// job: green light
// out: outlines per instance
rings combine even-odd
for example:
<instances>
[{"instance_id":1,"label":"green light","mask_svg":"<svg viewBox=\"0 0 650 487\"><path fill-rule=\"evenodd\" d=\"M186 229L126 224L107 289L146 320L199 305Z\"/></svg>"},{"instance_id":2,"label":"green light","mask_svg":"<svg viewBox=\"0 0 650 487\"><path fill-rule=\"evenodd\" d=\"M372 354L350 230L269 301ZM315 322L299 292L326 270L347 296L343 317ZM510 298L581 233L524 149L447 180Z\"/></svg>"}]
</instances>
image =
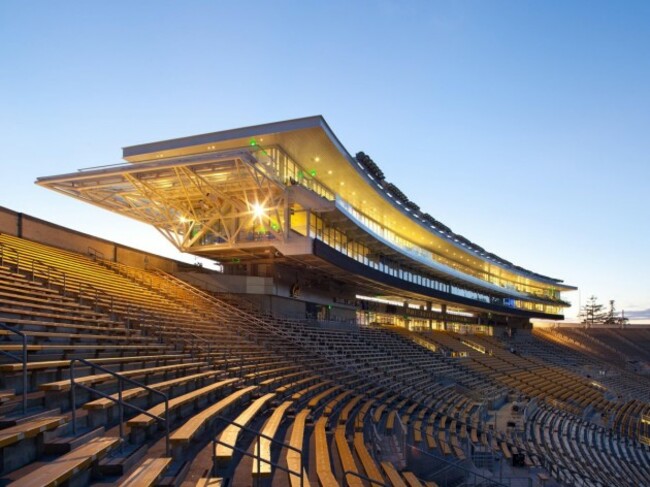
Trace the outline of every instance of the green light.
<instances>
[{"instance_id":1,"label":"green light","mask_svg":"<svg viewBox=\"0 0 650 487\"><path fill-rule=\"evenodd\" d=\"M304 176L303 172L301 171L303 170L299 170L297 174L298 179L302 179Z\"/></svg>"},{"instance_id":2,"label":"green light","mask_svg":"<svg viewBox=\"0 0 650 487\"><path fill-rule=\"evenodd\" d=\"M276 231L280 230L279 229L279 227L278 223L274 222L271 225L272 229Z\"/></svg>"},{"instance_id":3,"label":"green light","mask_svg":"<svg viewBox=\"0 0 650 487\"><path fill-rule=\"evenodd\" d=\"M257 144L255 140L256 139L251 138L249 142L250 146L256 146Z\"/></svg>"},{"instance_id":4,"label":"green light","mask_svg":"<svg viewBox=\"0 0 650 487\"><path fill-rule=\"evenodd\" d=\"M239 258L233 258L232 261L234 263L239 263L241 262Z\"/></svg>"},{"instance_id":5,"label":"green light","mask_svg":"<svg viewBox=\"0 0 650 487\"><path fill-rule=\"evenodd\" d=\"M313 169L309 171L309 174L313 177L315 177L317 173L315 169Z\"/></svg>"}]
</instances>

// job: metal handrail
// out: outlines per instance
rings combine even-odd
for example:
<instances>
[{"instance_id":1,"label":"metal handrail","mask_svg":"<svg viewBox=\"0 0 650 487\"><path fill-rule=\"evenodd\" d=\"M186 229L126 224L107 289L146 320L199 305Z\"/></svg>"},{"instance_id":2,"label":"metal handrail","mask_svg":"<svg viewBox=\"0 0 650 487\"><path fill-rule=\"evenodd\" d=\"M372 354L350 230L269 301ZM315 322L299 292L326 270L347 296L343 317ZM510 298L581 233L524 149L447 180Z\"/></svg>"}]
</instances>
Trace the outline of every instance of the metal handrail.
<instances>
[{"instance_id":1,"label":"metal handrail","mask_svg":"<svg viewBox=\"0 0 650 487\"><path fill-rule=\"evenodd\" d=\"M31 265L31 269L25 269L23 265L23 270L31 273L32 277L32 282L34 282L36 278L36 273L37 269L35 264L39 263L40 264L47 269L46 281L48 284L48 288L50 288L52 275L53 271L61 276L62 276L63 294L65 296L66 284L66 276L65 272L38 259L31 257L23 256L20 251L15 248L0 242L0 266L4 264L7 258L5 255L5 251L10 251L15 257L16 272L20 272L21 268L21 255L23 263L26 259Z\"/></svg>"},{"instance_id":2,"label":"metal handrail","mask_svg":"<svg viewBox=\"0 0 650 487\"><path fill-rule=\"evenodd\" d=\"M506 487L505 484L499 483L482 475L472 471L462 466L462 460L455 462L448 461L442 457L439 457L423 450L410 442L407 441L406 444L411 448L415 449L428 456L434 457L446 464L446 467L436 473L439 473L449 468L455 467L467 472L467 473L495 483L495 485ZM453 445L445 440L437 438L437 442L446 444L448 447L453 448ZM416 428L414 424L412 428L424 435L428 435L424 429ZM481 434L486 432L482 429L476 428ZM467 423L459 422L459 423L467 425ZM530 454L525 449L526 453Z\"/></svg>"},{"instance_id":3,"label":"metal handrail","mask_svg":"<svg viewBox=\"0 0 650 487\"><path fill-rule=\"evenodd\" d=\"M534 452L516 445L508 440L500 440L511 446L516 446L519 452L523 452L530 457L531 455L535 455L541 459L542 466L546 469L553 475L553 470L558 471L559 468L566 470L573 474L588 478L592 480L596 480L590 476L572 469L563 464L558 464L549 459L546 455L540 455L539 452ZM408 446L417 450L429 456L434 456L423 450L411 443L407 442ZM436 458L448 464L449 467L455 466L441 457L436 457ZM477 431L483 434L487 432L487 430L476 427ZM414 430L419 430L421 433L425 434L422 429L412 426ZM470 471L459 465L455 465L462 470ZM479 474L472 472L475 475L483 477ZM484 478L494 482L493 480L486 477ZM505 487L505 484L497 484L502 485ZM446 440L445 443L449 444Z\"/></svg>"},{"instance_id":4,"label":"metal handrail","mask_svg":"<svg viewBox=\"0 0 650 487\"><path fill-rule=\"evenodd\" d=\"M49 289L51 287L52 271L59 274L62 278L62 293L65 297L66 287L66 282L67 278L65 272L38 259L31 258L31 265L32 283L36 278L36 273L37 269L35 265L37 263L39 263L47 269L46 281Z\"/></svg>"},{"instance_id":5,"label":"metal handrail","mask_svg":"<svg viewBox=\"0 0 650 487\"><path fill-rule=\"evenodd\" d=\"M82 358L70 359L71 404L71 414L73 434L77 433L76 423L76 396L75 389L78 387L112 401L119 405L119 430L120 438L124 441L124 432L123 428L124 416L124 407L128 407L137 411L153 419L164 423L165 427L165 440L166 456L170 456L170 427L169 400L167 395L160 391L133 379L128 378L116 372ZM77 361L89 367L97 369L115 377L118 379L118 397L117 399L96 389L92 388L80 383L75 382L75 368L74 366ZM165 405L165 417L162 418L125 401L122 398L123 386L123 382L129 383L146 390L163 398Z\"/></svg>"},{"instance_id":6,"label":"metal handrail","mask_svg":"<svg viewBox=\"0 0 650 487\"><path fill-rule=\"evenodd\" d=\"M88 248L88 255L94 258L95 259L99 259L104 260L104 253L90 246Z\"/></svg>"},{"instance_id":7,"label":"metal handrail","mask_svg":"<svg viewBox=\"0 0 650 487\"><path fill-rule=\"evenodd\" d=\"M17 271L20 267L20 253L16 249L5 244L0 242L0 266L4 266L5 254L5 249L10 251L14 253L16 257L16 263Z\"/></svg>"},{"instance_id":8,"label":"metal handrail","mask_svg":"<svg viewBox=\"0 0 650 487\"><path fill-rule=\"evenodd\" d=\"M409 447L414 449L427 456L432 457L446 465L439 470L436 471L435 474L440 474L451 468L457 468L465 472L469 475L473 475L474 477L490 483L490 485L497 487L509 487L501 481L497 481L491 478L485 476L463 466L463 460L451 461L447 460L443 457L431 454L431 453L421 449L414 445L407 443Z\"/></svg>"},{"instance_id":9,"label":"metal handrail","mask_svg":"<svg viewBox=\"0 0 650 487\"><path fill-rule=\"evenodd\" d=\"M219 440L217 436L213 437L212 445L213 459L213 475L218 469L216 453L216 445L221 445L229 448L245 456L253 458L257 463L257 471L259 474L261 463L270 465L291 475L296 475L300 477L300 486L303 487L304 483L304 476L303 472L304 468L303 451L291 445L264 434L259 431L240 424L221 415L216 415L216 419L229 425L233 425L246 432L252 433L258 437L255 449L258 453L250 453L246 450ZM261 457L259 438L263 438L268 440L272 443L276 444L298 453L300 457L300 473L283 466L276 462L266 460ZM259 484L260 475L256 475L256 484Z\"/></svg>"},{"instance_id":10,"label":"metal handrail","mask_svg":"<svg viewBox=\"0 0 650 487\"><path fill-rule=\"evenodd\" d=\"M12 359L22 363L22 384L23 388L22 395L22 409L23 415L26 415L27 405L27 335L24 333L12 327L0 322L0 328L4 329L22 337L22 357L7 351L0 350L0 353Z\"/></svg>"},{"instance_id":11,"label":"metal handrail","mask_svg":"<svg viewBox=\"0 0 650 487\"><path fill-rule=\"evenodd\" d=\"M242 316L255 323L261 324L263 328L268 329L281 336L287 337L288 335L287 331L279 327L272 324L267 320L263 320L253 314L238 308L228 302L220 300L211 294L193 286L178 278L166 272L159 269L153 269L154 272L164 278L180 286L192 294L219 306L226 309L231 312L235 312L238 316Z\"/></svg>"},{"instance_id":12,"label":"metal handrail","mask_svg":"<svg viewBox=\"0 0 650 487\"><path fill-rule=\"evenodd\" d=\"M189 331L185 332L191 336L198 341L200 340L201 341L207 343L207 351L209 355L211 352L211 342L204 337L200 336L193 332ZM192 352L194 349L194 339L192 342Z\"/></svg>"},{"instance_id":13,"label":"metal handrail","mask_svg":"<svg viewBox=\"0 0 650 487\"><path fill-rule=\"evenodd\" d=\"M99 296L105 296L110 301L109 313L113 314L114 302L114 297L103 290L96 287L86 282L79 282L78 298L81 304L83 297L84 288L87 288L94 292L94 301L95 311L99 311Z\"/></svg>"}]
</instances>

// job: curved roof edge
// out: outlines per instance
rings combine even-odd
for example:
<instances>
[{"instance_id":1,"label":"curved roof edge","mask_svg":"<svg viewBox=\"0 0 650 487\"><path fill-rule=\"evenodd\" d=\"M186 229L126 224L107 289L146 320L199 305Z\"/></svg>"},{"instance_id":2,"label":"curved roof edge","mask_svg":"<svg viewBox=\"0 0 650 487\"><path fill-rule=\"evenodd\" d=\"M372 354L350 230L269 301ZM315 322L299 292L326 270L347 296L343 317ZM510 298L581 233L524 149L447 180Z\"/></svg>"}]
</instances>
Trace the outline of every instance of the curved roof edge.
<instances>
[{"instance_id":1,"label":"curved roof edge","mask_svg":"<svg viewBox=\"0 0 650 487\"><path fill-rule=\"evenodd\" d=\"M561 279L545 276L513 264L492 253L485 251L483 256L465 245L461 245L461 241L468 241L475 247L481 247L462 236L451 231L443 233L435 229L423 218L426 213L421 210L407 210L406 205L401 205L387 195L387 189L370 178L367 172L363 170L356 158L351 155L335 134L321 114L305 117L214 132L124 147L122 150L124 159L152 153L184 148L190 146L215 143L228 140L261 136L266 134L279 133L312 128L321 128L334 146L369 186L373 188L382 198L403 215L416 223L425 230L445 240L462 252L467 252L474 256L499 267L507 271L553 285L565 290L574 290L578 288L563 283ZM422 215L422 219L418 217L416 213ZM383 184L389 184L385 179Z\"/></svg>"}]
</instances>

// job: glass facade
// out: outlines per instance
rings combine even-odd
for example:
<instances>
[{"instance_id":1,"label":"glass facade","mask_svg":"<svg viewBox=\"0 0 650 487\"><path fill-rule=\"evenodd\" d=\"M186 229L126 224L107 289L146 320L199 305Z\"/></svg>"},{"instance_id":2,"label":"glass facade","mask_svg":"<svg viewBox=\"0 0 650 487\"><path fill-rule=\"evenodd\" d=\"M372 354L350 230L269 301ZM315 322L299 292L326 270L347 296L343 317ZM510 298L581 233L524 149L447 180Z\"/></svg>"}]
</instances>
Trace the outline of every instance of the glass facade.
<instances>
[{"instance_id":1,"label":"glass facade","mask_svg":"<svg viewBox=\"0 0 650 487\"><path fill-rule=\"evenodd\" d=\"M513 273L507 274L513 278L508 280L499 269L499 275L490 271L491 265L485 261L484 268L477 268L461 263L438 252L420 247L367 215L344 200L317 179L317 175L306 170L278 147L262 147L256 145L249 148L257 163L257 167L269 177L284 186L301 185L327 200L335 202L337 208L358 226L382 244L396 250L416 263L431 267L431 273L416 269L416 265L400 263L381 252L381 244L371 247L357 241L335 223L330 223L319 215L296 205L290 211L290 229L300 235L320 240L341 253L369 267L391 276L435 290L474 300L478 302L550 314L561 314L563 303L560 299L560 291L551 285L531 285L528 278ZM472 278L520 294L510 298L493 295L488 290L480 291L459 286L435 275L436 270L440 273L448 273L460 279ZM248 232L256 238L272 239L276 237L271 229L262 227ZM557 302L558 304L530 302L520 295ZM279 220L278 227L283 226L285 222Z\"/></svg>"}]
</instances>

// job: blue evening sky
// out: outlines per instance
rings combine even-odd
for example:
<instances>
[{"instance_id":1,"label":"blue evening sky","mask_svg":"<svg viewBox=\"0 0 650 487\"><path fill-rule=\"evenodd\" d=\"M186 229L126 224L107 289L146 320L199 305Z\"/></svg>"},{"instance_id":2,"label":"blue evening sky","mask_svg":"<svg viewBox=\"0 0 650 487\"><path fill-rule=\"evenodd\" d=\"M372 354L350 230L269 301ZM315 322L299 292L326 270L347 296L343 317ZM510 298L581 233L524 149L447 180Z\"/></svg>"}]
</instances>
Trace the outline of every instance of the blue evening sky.
<instances>
[{"instance_id":1,"label":"blue evening sky","mask_svg":"<svg viewBox=\"0 0 650 487\"><path fill-rule=\"evenodd\" d=\"M594 294L602 301L612 299L630 315L650 317L650 3L646 1L295 1L291 2L151 1L72 2L1 0L0 5L0 135L3 176L0 185L0 205L119 242L172 256L173 248L153 229L33 185L34 178L120 161L121 146L317 114L322 114L350 152L367 151L396 185L425 210L471 240L514 263L581 287L568 297L576 304L566 315L575 315L578 300Z\"/></svg>"}]
</instances>

